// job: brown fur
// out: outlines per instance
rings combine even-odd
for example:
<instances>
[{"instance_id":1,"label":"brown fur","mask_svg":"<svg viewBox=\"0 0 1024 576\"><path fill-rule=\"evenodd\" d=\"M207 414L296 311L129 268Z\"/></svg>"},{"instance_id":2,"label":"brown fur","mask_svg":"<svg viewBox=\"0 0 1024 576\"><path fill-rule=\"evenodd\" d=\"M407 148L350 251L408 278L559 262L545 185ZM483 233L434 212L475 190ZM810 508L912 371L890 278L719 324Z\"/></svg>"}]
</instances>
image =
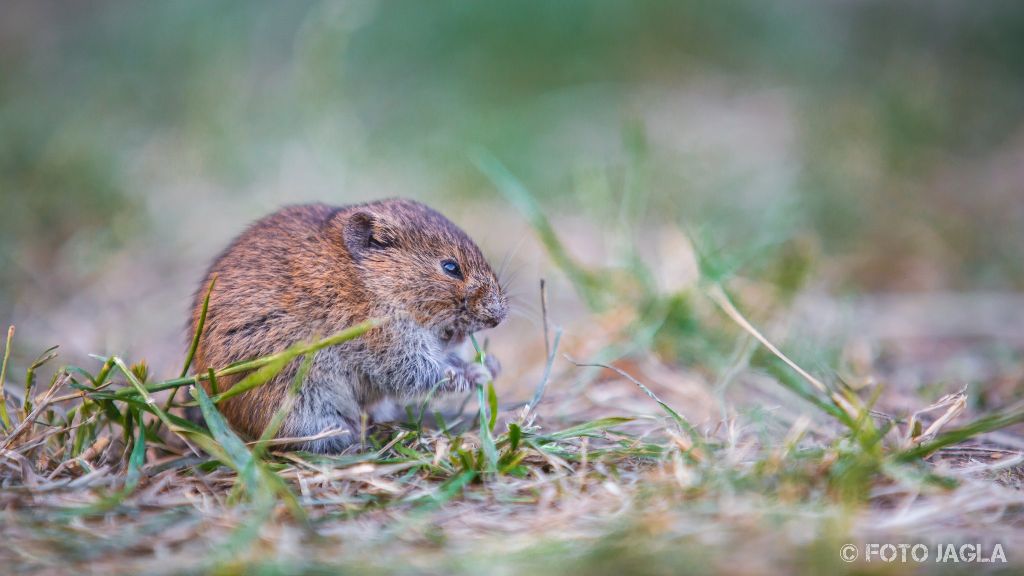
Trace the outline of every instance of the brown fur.
<instances>
[{"instance_id":1,"label":"brown fur","mask_svg":"<svg viewBox=\"0 0 1024 576\"><path fill-rule=\"evenodd\" d=\"M208 283L216 275L204 332L194 360L197 372L279 352L293 344L332 334L373 317L385 322L359 339L317 352L297 401L279 434L288 437L313 435L333 427L345 427L351 434L298 445L309 450L336 451L353 442L362 416L385 400L419 397L440 384L440 391L462 391L492 376L480 366L458 358L454 348L473 332L498 325L507 315L508 303L492 270L472 240L448 219L423 204L406 200L389 200L340 208L320 204L289 206L256 222L234 240L214 262L195 296L191 324L195 330ZM295 361L270 383L225 401L220 407L230 424L249 437L258 437L281 404L298 365ZM455 278L441 267L447 259L459 264L464 278ZM223 391L238 381L238 377L218 382Z\"/></svg>"}]
</instances>

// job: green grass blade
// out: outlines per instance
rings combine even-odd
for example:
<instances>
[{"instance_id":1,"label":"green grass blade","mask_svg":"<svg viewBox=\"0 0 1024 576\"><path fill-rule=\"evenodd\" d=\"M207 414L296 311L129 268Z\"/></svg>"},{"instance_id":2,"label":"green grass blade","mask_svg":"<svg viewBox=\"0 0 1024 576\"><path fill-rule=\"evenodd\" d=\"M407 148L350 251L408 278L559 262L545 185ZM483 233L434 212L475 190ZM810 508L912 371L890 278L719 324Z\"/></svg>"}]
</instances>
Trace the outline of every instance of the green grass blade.
<instances>
[{"instance_id":1,"label":"green grass blade","mask_svg":"<svg viewBox=\"0 0 1024 576\"><path fill-rule=\"evenodd\" d=\"M183 367L178 378L184 378L187 376L192 363L205 327L211 295L218 276L214 275L210 282L202 304L200 315ZM174 388L169 396L167 401L164 406L164 410L170 410L175 400L179 388Z\"/></svg>"},{"instance_id":2,"label":"green grass blade","mask_svg":"<svg viewBox=\"0 0 1024 576\"><path fill-rule=\"evenodd\" d=\"M114 366L114 359L112 357L105 359L100 371L97 375L93 382L97 389L103 388Z\"/></svg>"},{"instance_id":3,"label":"green grass blade","mask_svg":"<svg viewBox=\"0 0 1024 576\"><path fill-rule=\"evenodd\" d=\"M218 394L211 399L215 403L220 403L228 399L239 395L264 385L271 380L287 366L295 357L291 355L280 355L273 361L247 376L227 390ZM194 388L202 388L202 386L197 386Z\"/></svg>"},{"instance_id":4,"label":"green grass blade","mask_svg":"<svg viewBox=\"0 0 1024 576\"><path fill-rule=\"evenodd\" d=\"M489 417L488 426L489 431L493 432L496 425L499 409L498 399L497 396L493 381L487 384L487 393Z\"/></svg>"},{"instance_id":5,"label":"green grass blade","mask_svg":"<svg viewBox=\"0 0 1024 576\"><path fill-rule=\"evenodd\" d=\"M215 371L211 368L207 371L208 377L208 381L210 385L210 390L212 394L216 395L220 393L219 386ZM198 386L198 381L196 383Z\"/></svg>"},{"instance_id":6,"label":"green grass blade","mask_svg":"<svg viewBox=\"0 0 1024 576\"><path fill-rule=\"evenodd\" d=\"M559 441L589 435L633 421L633 418L625 417L607 417L579 424L563 430L542 436L539 440L552 441Z\"/></svg>"},{"instance_id":7,"label":"green grass blade","mask_svg":"<svg viewBox=\"0 0 1024 576\"><path fill-rule=\"evenodd\" d=\"M655 393L634 377L622 370L610 365L598 363L594 363L586 364L577 362L570 357L566 356L568 360L578 367L595 367L610 370L625 378L641 389L646 395L652 399L676 422L680 429L687 433L695 443L702 443L700 436L696 429L683 417L670 406L659 398Z\"/></svg>"},{"instance_id":8,"label":"green grass blade","mask_svg":"<svg viewBox=\"0 0 1024 576\"><path fill-rule=\"evenodd\" d=\"M216 274L211 280L204 298L198 323L183 367L178 377L183 378L187 375L192 363L205 326L211 295L217 280Z\"/></svg>"},{"instance_id":9,"label":"green grass blade","mask_svg":"<svg viewBox=\"0 0 1024 576\"><path fill-rule=\"evenodd\" d=\"M508 436L509 448L509 454L515 453L518 448L522 434L522 428L517 423L510 423L509 426Z\"/></svg>"},{"instance_id":10,"label":"green grass blade","mask_svg":"<svg viewBox=\"0 0 1024 576\"><path fill-rule=\"evenodd\" d=\"M482 385L477 385L477 396L480 419L479 432L482 450L487 465L486 472L494 473L498 471L498 464L499 458L492 432L497 419L498 403L496 393L493 387L493 382L488 382L487 392ZM485 364L485 353L478 344L475 336L471 335L470 339L476 351L476 361L481 364Z\"/></svg>"},{"instance_id":11,"label":"green grass blade","mask_svg":"<svg viewBox=\"0 0 1024 576\"><path fill-rule=\"evenodd\" d=\"M6 376L11 349L12 342L15 330L15 326L11 325L8 330L2 363L0 366L0 415L5 431L12 429L12 424L8 412L6 400L5 389Z\"/></svg>"},{"instance_id":12,"label":"green grass blade","mask_svg":"<svg viewBox=\"0 0 1024 576\"><path fill-rule=\"evenodd\" d=\"M489 405L486 400L485 395L484 386L478 384L477 389L477 397L480 408L479 412L480 416L479 431L481 446L486 462L486 467L485 471L493 473L498 471L498 454L489 423Z\"/></svg>"},{"instance_id":13,"label":"green grass blade","mask_svg":"<svg viewBox=\"0 0 1024 576\"><path fill-rule=\"evenodd\" d=\"M255 493L257 485L257 479L254 459L252 454L241 439L231 430L227 422L215 407L213 402L200 385L192 389L193 395L197 401L209 430L228 458L227 464L236 470L247 487Z\"/></svg>"},{"instance_id":14,"label":"green grass blade","mask_svg":"<svg viewBox=\"0 0 1024 576\"><path fill-rule=\"evenodd\" d=\"M371 329L379 325L378 321L370 320L313 343L296 345L283 352L261 359L262 363L260 369L226 391L211 398L214 403L219 403L227 399L246 392L264 384L279 372L289 363L300 356L307 354L311 355L319 350L355 339L361 336ZM228 374L228 369L217 373L218 378ZM231 373L241 372L236 370Z\"/></svg>"},{"instance_id":15,"label":"green grass blade","mask_svg":"<svg viewBox=\"0 0 1024 576\"><path fill-rule=\"evenodd\" d=\"M138 485L141 478L141 469L145 461L146 438L145 433L146 426L141 425L141 418L139 418L140 425L137 427L139 431L129 458L124 490L126 494L133 492Z\"/></svg>"},{"instance_id":16,"label":"green grass blade","mask_svg":"<svg viewBox=\"0 0 1024 576\"><path fill-rule=\"evenodd\" d=\"M932 440L900 453L896 459L904 462L919 459L929 455L940 449L963 442L980 434L986 433L1024 422L1024 408L1019 407L1002 412L983 417L965 426L942 433Z\"/></svg>"},{"instance_id":17,"label":"green grass blade","mask_svg":"<svg viewBox=\"0 0 1024 576\"><path fill-rule=\"evenodd\" d=\"M311 368L314 356L308 355L303 358L302 363L294 378L283 403L274 414L253 449L258 458L264 452L268 442L276 436L292 409L307 375Z\"/></svg>"},{"instance_id":18,"label":"green grass blade","mask_svg":"<svg viewBox=\"0 0 1024 576\"><path fill-rule=\"evenodd\" d=\"M252 360L236 363L215 372L216 378L247 373L278 362L284 357L291 359L357 338L379 325L379 320L369 320L314 343L297 345L283 352ZM144 385L143 389L148 393L152 393L195 384L199 381L209 380L210 374L203 374ZM138 388L123 388L110 395L110 399L120 400L142 394ZM219 395L211 397L215 403L224 398ZM232 393L229 397L246 390ZM108 397L106 394L99 397Z\"/></svg>"},{"instance_id":19,"label":"green grass blade","mask_svg":"<svg viewBox=\"0 0 1024 576\"><path fill-rule=\"evenodd\" d=\"M444 504L459 494L463 489L467 485L478 476L474 470L464 470L440 486L436 492L427 496L417 499L420 509L434 509Z\"/></svg>"},{"instance_id":20,"label":"green grass blade","mask_svg":"<svg viewBox=\"0 0 1024 576\"><path fill-rule=\"evenodd\" d=\"M138 403L139 407L157 416L163 424L167 426L169 430L179 435L189 448L195 451L195 449L189 441L189 435L193 432L187 427L183 427L175 421L181 418L173 417L159 407L154 399L146 388L133 372L124 362L120 357L112 357L114 363L123 374L142 397L144 402ZM195 427L189 423L193 430Z\"/></svg>"},{"instance_id":21,"label":"green grass blade","mask_svg":"<svg viewBox=\"0 0 1024 576\"><path fill-rule=\"evenodd\" d=\"M560 327L556 332L545 366L544 372L528 405L527 414L531 413L540 403L546 391L551 375L563 332Z\"/></svg>"},{"instance_id":22,"label":"green grass blade","mask_svg":"<svg viewBox=\"0 0 1024 576\"><path fill-rule=\"evenodd\" d=\"M57 356L56 351L60 346L52 346L41 354L29 367L26 372L26 376L25 387L22 410L25 416L31 413L33 408L32 399L32 388L33 390L36 374L36 370Z\"/></svg>"}]
</instances>

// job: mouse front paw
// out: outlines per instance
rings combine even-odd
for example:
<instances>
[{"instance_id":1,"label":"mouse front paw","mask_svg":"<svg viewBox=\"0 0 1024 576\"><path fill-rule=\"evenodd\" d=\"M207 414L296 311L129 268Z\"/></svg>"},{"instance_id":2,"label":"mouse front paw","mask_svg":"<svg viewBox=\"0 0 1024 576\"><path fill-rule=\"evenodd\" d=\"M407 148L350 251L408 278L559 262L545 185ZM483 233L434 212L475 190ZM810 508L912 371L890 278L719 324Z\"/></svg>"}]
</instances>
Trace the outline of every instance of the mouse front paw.
<instances>
[{"instance_id":1,"label":"mouse front paw","mask_svg":"<svg viewBox=\"0 0 1024 576\"><path fill-rule=\"evenodd\" d=\"M461 360L457 360L452 362L445 370L446 387L451 391L461 392L470 390L478 385L484 385L493 380L493 375L487 366L474 362L468 363Z\"/></svg>"},{"instance_id":2,"label":"mouse front paw","mask_svg":"<svg viewBox=\"0 0 1024 576\"><path fill-rule=\"evenodd\" d=\"M491 371L487 366L474 362L466 365L466 378L472 386L484 385L494 380L494 376Z\"/></svg>"},{"instance_id":3,"label":"mouse front paw","mask_svg":"<svg viewBox=\"0 0 1024 576\"><path fill-rule=\"evenodd\" d=\"M484 364L489 372L492 380L497 379L501 372L501 364L494 354L486 354L484 360Z\"/></svg>"}]
</instances>

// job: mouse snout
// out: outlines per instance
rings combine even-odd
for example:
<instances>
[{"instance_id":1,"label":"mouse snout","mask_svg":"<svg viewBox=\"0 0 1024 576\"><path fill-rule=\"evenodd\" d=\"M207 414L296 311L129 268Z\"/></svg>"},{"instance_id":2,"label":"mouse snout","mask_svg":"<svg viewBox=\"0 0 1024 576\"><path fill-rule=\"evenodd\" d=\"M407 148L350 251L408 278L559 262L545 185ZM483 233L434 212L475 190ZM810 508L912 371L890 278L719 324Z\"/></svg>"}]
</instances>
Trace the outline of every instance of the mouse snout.
<instances>
[{"instance_id":1,"label":"mouse snout","mask_svg":"<svg viewBox=\"0 0 1024 576\"><path fill-rule=\"evenodd\" d=\"M480 323L487 328L494 328L504 321L508 313L508 303L506 298L496 287L486 286L477 291L477 296L474 308L474 314Z\"/></svg>"},{"instance_id":2,"label":"mouse snout","mask_svg":"<svg viewBox=\"0 0 1024 576\"><path fill-rule=\"evenodd\" d=\"M485 326L489 328L497 327L505 318L507 314L507 310L502 307L497 307L499 308L490 309L482 316L482 320Z\"/></svg>"},{"instance_id":3,"label":"mouse snout","mask_svg":"<svg viewBox=\"0 0 1024 576\"><path fill-rule=\"evenodd\" d=\"M482 323L488 328L493 328L498 326L504 320L507 315L507 305L498 305L496 306L487 308L484 313L480 315Z\"/></svg>"}]
</instances>

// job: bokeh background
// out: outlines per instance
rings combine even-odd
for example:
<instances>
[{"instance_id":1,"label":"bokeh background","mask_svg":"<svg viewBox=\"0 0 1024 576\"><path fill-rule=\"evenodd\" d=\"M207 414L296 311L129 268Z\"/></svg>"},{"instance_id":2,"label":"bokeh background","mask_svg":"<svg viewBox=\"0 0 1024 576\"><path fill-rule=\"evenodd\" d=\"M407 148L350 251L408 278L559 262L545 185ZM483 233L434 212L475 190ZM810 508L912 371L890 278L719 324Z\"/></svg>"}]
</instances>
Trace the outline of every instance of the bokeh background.
<instances>
[{"instance_id":1,"label":"bokeh background","mask_svg":"<svg viewBox=\"0 0 1024 576\"><path fill-rule=\"evenodd\" d=\"M16 324L15 366L23 366L43 348L60 343L66 361L80 361L90 352L148 359L160 373L174 372L184 351L186 307L207 263L246 223L286 203L315 200L339 204L400 194L432 203L466 228L496 262L509 256L527 311L508 330L536 327L535 285L542 275L552 279L554 306L564 322L580 308L573 291L546 259L522 217L473 161L482 150L498 159L529 189L578 259L614 267L625 246L670 268L678 264L673 245L658 230L683 230L706 240L730 275L763 278L774 273L835 299L890 293L953 299L905 319L932 323L937 315L965 316L956 295L985 293L1002 307L983 305L1004 341L1021 340L1021 329L1006 328L1024 283L1024 4L1015 1L951 2L713 0L705 2L529 1L514 2L254 2L3 2L0 28L0 322ZM1018 366L1019 348L999 352ZM891 319L885 308L871 317L876 324Z\"/></svg>"}]
</instances>

